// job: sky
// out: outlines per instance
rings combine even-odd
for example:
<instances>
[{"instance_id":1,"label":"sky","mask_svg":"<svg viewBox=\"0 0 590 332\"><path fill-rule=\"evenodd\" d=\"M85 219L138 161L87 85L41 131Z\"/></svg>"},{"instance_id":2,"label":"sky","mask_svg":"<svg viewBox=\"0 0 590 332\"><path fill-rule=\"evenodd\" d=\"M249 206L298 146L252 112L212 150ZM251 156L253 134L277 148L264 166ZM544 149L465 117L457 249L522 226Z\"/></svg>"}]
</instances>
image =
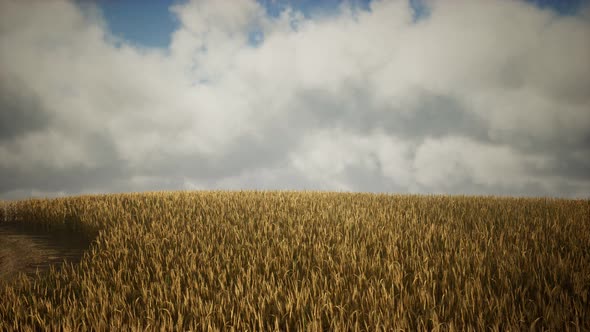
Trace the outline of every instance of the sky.
<instances>
[{"instance_id":1,"label":"sky","mask_svg":"<svg viewBox=\"0 0 590 332\"><path fill-rule=\"evenodd\" d=\"M510 0L328 0L324 1L244 0L183 0L141 1L137 0L67 1L0 0L0 200L85 194L171 190L315 190L425 194L538 196L590 198L590 6L588 1Z\"/></svg>"}]
</instances>

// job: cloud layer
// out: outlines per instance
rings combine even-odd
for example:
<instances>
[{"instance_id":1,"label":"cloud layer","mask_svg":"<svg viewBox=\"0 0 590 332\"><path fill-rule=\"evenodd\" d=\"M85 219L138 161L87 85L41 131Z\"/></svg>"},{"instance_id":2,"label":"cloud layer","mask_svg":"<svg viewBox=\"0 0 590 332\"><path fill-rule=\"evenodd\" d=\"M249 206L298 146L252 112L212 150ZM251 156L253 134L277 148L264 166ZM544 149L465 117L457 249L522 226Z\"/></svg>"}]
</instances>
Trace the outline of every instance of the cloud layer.
<instances>
[{"instance_id":1,"label":"cloud layer","mask_svg":"<svg viewBox=\"0 0 590 332\"><path fill-rule=\"evenodd\" d=\"M574 16L564 16L518 1L427 1L429 15L416 22L408 1L372 1L369 11L352 10L346 3L334 14L306 17L291 8L272 18L257 1L216 1L196 0L170 8L181 22L168 49L143 49L110 36L99 10L91 5L80 6L66 1L11 1L0 2L0 197L11 198L46 195L174 189L307 189L415 193L534 195L590 197L590 17L587 9ZM260 40L251 42L254 31Z\"/></svg>"}]
</instances>

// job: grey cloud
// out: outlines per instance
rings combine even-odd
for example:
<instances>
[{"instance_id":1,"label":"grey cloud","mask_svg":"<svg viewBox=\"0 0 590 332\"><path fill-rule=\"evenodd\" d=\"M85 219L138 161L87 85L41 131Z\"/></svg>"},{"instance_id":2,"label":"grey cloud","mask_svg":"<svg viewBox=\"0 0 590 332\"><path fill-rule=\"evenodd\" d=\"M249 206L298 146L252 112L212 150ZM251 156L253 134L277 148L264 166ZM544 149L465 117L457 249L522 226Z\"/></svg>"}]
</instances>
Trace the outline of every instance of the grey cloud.
<instances>
[{"instance_id":1,"label":"grey cloud","mask_svg":"<svg viewBox=\"0 0 590 332\"><path fill-rule=\"evenodd\" d=\"M574 152L565 150L557 150L550 152L545 152L553 157L553 163L546 166L530 170L532 174L543 176L556 176L575 181L582 181L590 184L590 149L578 151L583 155L576 155Z\"/></svg>"},{"instance_id":2,"label":"grey cloud","mask_svg":"<svg viewBox=\"0 0 590 332\"><path fill-rule=\"evenodd\" d=\"M107 184L111 187L129 176L129 174L121 171L119 165L112 165L110 166L105 166L95 169L90 169L81 166L64 169L55 169L39 167L29 170L10 168L0 168L0 174L2 174L2 180L0 184L0 192L8 192L25 189L32 189L49 192L53 192L62 191L70 193L76 193L95 190L96 188L100 188Z\"/></svg>"},{"instance_id":3,"label":"grey cloud","mask_svg":"<svg viewBox=\"0 0 590 332\"><path fill-rule=\"evenodd\" d=\"M0 73L0 141L11 140L28 132L41 130L49 126L51 118L39 97L17 78Z\"/></svg>"},{"instance_id":4,"label":"grey cloud","mask_svg":"<svg viewBox=\"0 0 590 332\"><path fill-rule=\"evenodd\" d=\"M374 161L376 168L372 170L368 170L368 169L359 165L351 165L347 167L344 172L344 178L349 179L348 184L356 190L363 192L391 192L396 193L409 191L407 187L397 184L389 179L384 178L379 160L375 157Z\"/></svg>"},{"instance_id":5,"label":"grey cloud","mask_svg":"<svg viewBox=\"0 0 590 332\"><path fill-rule=\"evenodd\" d=\"M272 168L285 161L288 152L296 147L301 136L301 131L291 130L288 120L283 118L278 118L270 121L266 126L259 129L256 136L249 134L241 134L219 155L206 155L194 152L185 154L174 153L165 151L160 152L157 160L147 164L143 164L134 169L137 173L152 176L165 174L172 177L182 178L186 176L203 180L210 179L220 179L256 169L260 167Z\"/></svg>"},{"instance_id":6,"label":"grey cloud","mask_svg":"<svg viewBox=\"0 0 590 332\"><path fill-rule=\"evenodd\" d=\"M201 180L201 183L210 188L225 189L233 190L246 188L250 189L263 190L325 190L329 188L309 178L306 175L289 168L288 164L282 162L281 167L273 168L258 168L254 170L240 172L239 174L215 181L207 180Z\"/></svg>"},{"instance_id":7,"label":"grey cloud","mask_svg":"<svg viewBox=\"0 0 590 332\"><path fill-rule=\"evenodd\" d=\"M301 110L310 118L317 117L317 124L322 127L334 126L352 131L366 134L378 129L383 129L389 134L409 140L421 140L426 137L440 138L450 134L465 136L478 140L489 140L487 132L488 127L484 120L476 114L467 110L458 99L448 96L441 96L430 94L426 92L416 92L417 103L409 109L397 108L386 105L380 105L374 102L369 88L358 87L340 90L338 94L331 94L321 91L302 91L300 99L305 103Z\"/></svg>"},{"instance_id":8,"label":"grey cloud","mask_svg":"<svg viewBox=\"0 0 590 332\"><path fill-rule=\"evenodd\" d=\"M525 134L508 132L503 135L498 137L494 141L495 143L510 146L520 153L542 156L551 160L550 163L540 165L527 169L533 175L543 177L558 177L575 181L581 181L590 182L590 135L579 139L572 139L566 135L551 139L547 139L540 137L533 137ZM563 186L564 189L569 186Z\"/></svg>"},{"instance_id":9,"label":"grey cloud","mask_svg":"<svg viewBox=\"0 0 590 332\"><path fill-rule=\"evenodd\" d=\"M522 186L510 187L499 185L483 185L468 178L464 178L455 183L434 188L421 186L417 193L428 194L440 194L463 195L482 195L505 196L534 197L552 196L557 195L564 197L572 197L574 192L572 186L563 186L559 188L548 189L543 187L540 183L530 182Z\"/></svg>"},{"instance_id":10,"label":"grey cloud","mask_svg":"<svg viewBox=\"0 0 590 332\"><path fill-rule=\"evenodd\" d=\"M0 174L3 178L0 182L0 193L31 189L39 190L45 192L57 192L78 193L99 188L117 187L116 185L132 175L126 164L119 158L113 142L110 138L100 134L90 134L85 138L90 142L84 146L91 151L94 158L101 162L93 167L82 165L72 165L62 168L39 164L31 164L24 167L0 167ZM15 155L23 152L14 150Z\"/></svg>"}]
</instances>

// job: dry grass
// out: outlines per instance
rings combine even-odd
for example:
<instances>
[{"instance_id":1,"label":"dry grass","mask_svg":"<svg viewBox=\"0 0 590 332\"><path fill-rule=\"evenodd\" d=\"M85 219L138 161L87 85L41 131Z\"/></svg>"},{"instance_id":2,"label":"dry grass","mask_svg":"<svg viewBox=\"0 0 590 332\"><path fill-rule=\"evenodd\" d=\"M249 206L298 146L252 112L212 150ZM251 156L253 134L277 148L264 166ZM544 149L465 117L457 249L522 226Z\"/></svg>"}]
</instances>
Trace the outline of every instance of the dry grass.
<instances>
[{"instance_id":1,"label":"dry grass","mask_svg":"<svg viewBox=\"0 0 590 332\"><path fill-rule=\"evenodd\" d=\"M0 286L0 330L34 330L61 327L71 330L146 330L313 330L435 330L464 331L549 329L559 331L590 330L590 201L483 197L412 196L303 192L177 192L92 196L11 202L9 218L51 229L57 227L79 230L96 238L79 265L68 264L31 279L23 275L14 282ZM4 220L4 208L0 208L0 220Z\"/></svg>"}]
</instances>

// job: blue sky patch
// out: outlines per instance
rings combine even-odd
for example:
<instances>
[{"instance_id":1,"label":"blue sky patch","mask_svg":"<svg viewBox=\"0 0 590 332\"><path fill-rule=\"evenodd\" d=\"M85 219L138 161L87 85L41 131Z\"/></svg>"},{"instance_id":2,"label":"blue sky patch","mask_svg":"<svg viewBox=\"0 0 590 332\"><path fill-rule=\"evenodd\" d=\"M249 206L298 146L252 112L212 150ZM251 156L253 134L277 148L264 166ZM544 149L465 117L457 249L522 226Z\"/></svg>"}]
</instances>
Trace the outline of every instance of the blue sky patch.
<instances>
[{"instance_id":1,"label":"blue sky patch","mask_svg":"<svg viewBox=\"0 0 590 332\"><path fill-rule=\"evenodd\" d=\"M145 47L167 48L169 46L172 32L176 30L179 26L178 20L174 14L169 11L169 7L175 4L185 2L177 0L161 0L155 1L133 0L107 0L98 2L100 7L106 20L111 33L116 36L124 39L134 44Z\"/></svg>"},{"instance_id":2,"label":"blue sky patch","mask_svg":"<svg viewBox=\"0 0 590 332\"><path fill-rule=\"evenodd\" d=\"M133 0L106 0L99 3L111 33L116 36L139 46L146 47L167 48L170 43L172 32L178 28L179 23L176 17L169 11L169 7L175 4L187 2L184 0L161 0L155 1ZM265 7L269 16L276 17L289 6L303 13L306 18L337 14L337 9L345 0L259 0L259 3ZM562 15L574 15L582 8L590 4L590 0L526 0L541 8L553 10ZM429 11L423 0L408 0L414 12L414 22L428 17ZM371 0L346 0L355 10L369 10ZM264 36L258 31L249 32L249 43L254 46L259 45L263 40Z\"/></svg>"}]
</instances>

